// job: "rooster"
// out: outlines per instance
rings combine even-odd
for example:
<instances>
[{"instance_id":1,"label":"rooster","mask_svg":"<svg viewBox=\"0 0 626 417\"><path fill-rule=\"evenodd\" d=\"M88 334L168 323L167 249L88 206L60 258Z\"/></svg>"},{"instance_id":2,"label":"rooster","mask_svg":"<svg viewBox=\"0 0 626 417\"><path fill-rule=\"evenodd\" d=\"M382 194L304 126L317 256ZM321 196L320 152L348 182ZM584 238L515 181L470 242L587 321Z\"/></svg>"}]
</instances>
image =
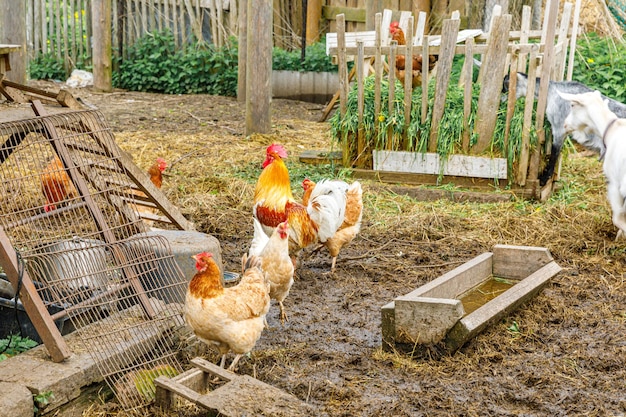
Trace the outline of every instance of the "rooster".
<instances>
[{"instance_id":1,"label":"rooster","mask_svg":"<svg viewBox=\"0 0 626 417\"><path fill-rule=\"evenodd\" d=\"M421 85L423 59L421 55L416 55L412 57L412 87L414 88ZM406 45L405 35L398 22L394 20L391 24L389 29L393 40L397 41L397 45ZM394 67L396 78L404 83L405 75L406 59L404 55L397 55L396 58ZM428 70L429 72L433 70L437 61L437 56L433 55L429 55L428 60Z\"/></svg>"},{"instance_id":2,"label":"rooster","mask_svg":"<svg viewBox=\"0 0 626 417\"><path fill-rule=\"evenodd\" d=\"M248 258L245 254L242 261L244 272L239 283L235 286L226 288L222 284L220 270L211 253L203 252L194 256L197 272L189 283L185 301L184 314L186 322L190 325L198 339L210 346L216 346L222 356L220 366L224 369L227 352L233 351L236 355L228 370L234 369L242 355L248 353L253 349L260 337L264 328L265 318L270 306L270 286L266 276L262 269L262 259L255 256Z\"/></svg>"},{"instance_id":3,"label":"rooster","mask_svg":"<svg viewBox=\"0 0 626 417\"><path fill-rule=\"evenodd\" d=\"M49 212L57 208L58 203L62 202L67 199L75 197L78 193L70 178L66 172L63 164L59 157L55 156L41 173L40 178L42 192L46 200L44 207L45 212Z\"/></svg>"},{"instance_id":4,"label":"rooster","mask_svg":"<svg viewBox=\"0 0 626 417\"><path fill-rule=\"evenodd\" d=\"M349 185L345 183L347 188L346 195L346 204L344 220L334 235L328 239L323 244L329 251L332 258L331 268L331 272L335 271L337 257L342 247L351 242L360 231L363 205L362 198L362 188L360 182L356 181ZM309 199L316 187L316 183L307 178L303 180L302 185L304 190L303 199L303 203Z\"/></svg>"},{"instance_id":5,"label":"rooster","mask_svg":"<svg viewBox=\"0 0 626 417\"><path fill-rule=\"evenodd\" d=\"M328 237L332 236L343 221L345 209L345 190L333 188L320 195L312 196L307 206L299 203L295 200L292 193L289 173L283 159L287 157L287 151L279 144L271 144L266 151L266 158L263 164L263 170L258 179L255 189L253 215L258 220L266 234L270 237L277 225L288 220L289 228L289 236L290 254L293 260L302 249L318 242L325 242Z\"/></svg>"},{"instance_id":6,"label":"rooster","mask_svg":"<svg viewBox=\"0 0 626 417\"><path fill-rule=\"evenodd\" d=\"M289 227L287 222L283 222L278 225L264 247L261 252L262 264L263 269L266 273L270 284L270 298L278 302L280 310L280 315L281 325L288 319L284 307L283 302L289 293L290 289L294 282L294 265L289 255L289 244L288 240L289 236Z\"/></svg>"}]
</instances>

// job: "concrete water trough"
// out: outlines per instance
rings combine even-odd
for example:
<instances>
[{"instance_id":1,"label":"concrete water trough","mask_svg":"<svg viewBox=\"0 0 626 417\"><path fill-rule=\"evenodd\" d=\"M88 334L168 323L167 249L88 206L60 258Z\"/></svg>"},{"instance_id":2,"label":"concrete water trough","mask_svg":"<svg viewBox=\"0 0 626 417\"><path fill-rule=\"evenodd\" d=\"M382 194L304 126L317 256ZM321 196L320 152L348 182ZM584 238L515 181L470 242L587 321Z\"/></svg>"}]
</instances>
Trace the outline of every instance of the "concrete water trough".
<instances>
[{"instance_id":1,"label":"concrete water trough","mask_svg":"<svg viewBox=\"0 0 626 417\"><path fill-rule=\"evenodd\" d=\"M383 348L388 351L398 350L405 351L412 351L419 345L429 345L444 344L446 350L453 353L493 322L518 308L521 304L535 296L561 268L553 259L548 249L539 247L496 245L491 252L484 253L428 283L407 294L396 298L381 308Z\"/></svg>"}]
</instances>

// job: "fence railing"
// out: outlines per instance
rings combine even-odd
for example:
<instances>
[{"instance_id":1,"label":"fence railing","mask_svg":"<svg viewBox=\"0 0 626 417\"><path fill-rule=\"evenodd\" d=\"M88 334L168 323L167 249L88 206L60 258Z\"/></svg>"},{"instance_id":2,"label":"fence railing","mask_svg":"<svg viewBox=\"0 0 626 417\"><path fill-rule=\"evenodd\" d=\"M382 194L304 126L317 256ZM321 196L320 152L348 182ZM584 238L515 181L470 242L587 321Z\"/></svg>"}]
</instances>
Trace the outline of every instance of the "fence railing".
<instances>
[{"instance_id":1,"label":"fence railing","mask_svg":"<svg viewBox=\"0 0 626 417\"><path fill-rule=\"evenodd\" d=\"M534 88L537 77L548 80L562 80L567 66L568 49L574 47L575 30L572 26L572 3L565 3L558 26L558 10L555 5L551 14L547 12L542 31L531 31L531 13L528 7L522 21L522 30L511 31L511 15L501 15L498 9L494 10L491 27L487 33L467 38L460 36L458 14L443 22L441 36L435 39L420 33L414 33L413 16L405 27L406 45L383 39L386 28L381 27L382 15L376 15L376 27L372 43L368 35L362 38L350 36L340 29L336 34L336 46L329 47L328 52L338 57L340 81L340 116L345 117L351 81L346 66L348 60L355 59L355 81L352 88L356 92L357 104L352 111L358 112L358 123L353 132L347 134L343 146L344 165L364 169L384 170L381 158L390 158L389 151L414 152L418 149L434 154L438 149L438 130L444 116L451 79L452 64L456 55L463 55L465 59L459 82L464 94L462 114L464 118L461 152L469 156L484 156L491 145L502 100L503 78L508 71L514 81L517 71L528 73L528 89L525 103L520 153L516 157L512 183L520 187L531 186L537 189L541 159L551 150L543 128L549 83L541 81L536 102ZM387 98L381 95L383 80L387 79L389 86L395 85L395 56L404 55L408 74L413 56L437 55L436 73L421 72L421 80L417 86L412 85L412 78L406 75L403 81L404 101L398 105L395 96L397 89L390 87L386 89ZM365 99L364 84L369 73L374 78L373 111L365 114ZM385 105L389 105L388 117L400 114L404 127L381 127ZM513 84L506 110L506 127L510 126L516 104ZM428 114L429 120L427 135L409 130L413 118L418 119L416 125L426 122ZM473 81L474 59L477 55L482 62L477 81ZM531 146L529 132L536 129L538 146ZM503 158L507 158L507 143L509 131L505 129L504 134ZM417 103L413 98L413 88L421 89L421 100ZM375 130L368 138L376 137L377 141L368 140L364 132L373 125ZM432 78L434 83L434 99L427 94ZM477 103L472 99L476 93L475 84L479 87ZM338 16L337 28L342 28L342 16ZM468 123L469 114L476 114L472 122ZM574 50L570 49L569 60L574 59ZM415 37L421 41L413 43Z\"/></svg>"}]
</instances>

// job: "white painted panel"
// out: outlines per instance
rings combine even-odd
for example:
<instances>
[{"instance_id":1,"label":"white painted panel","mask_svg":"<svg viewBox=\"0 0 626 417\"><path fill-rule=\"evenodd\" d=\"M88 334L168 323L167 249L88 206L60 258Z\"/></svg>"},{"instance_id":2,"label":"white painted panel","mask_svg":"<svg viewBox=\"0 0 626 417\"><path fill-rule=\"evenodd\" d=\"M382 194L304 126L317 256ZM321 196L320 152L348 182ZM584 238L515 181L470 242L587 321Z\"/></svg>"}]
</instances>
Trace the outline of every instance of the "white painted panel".
<instances>
[{"instance_id":1,"label":"white painted panel","mask_svg":"<svg viewBox=\"0 0 626 417\"><path fill-rule=\"evenodd\" d=\"M442 172L444 176L457 176L466 177L507 179L507 160L504 158L492 158L476 156L458 155L450 155L447 160L443 162L443 171L441 171L441 161L438 154L430 153L407 152L399 151L389 151L373 150L374 170L379 171L416 173L421 174L431 174L438 175Z\"/></svg>"}]
</instances>

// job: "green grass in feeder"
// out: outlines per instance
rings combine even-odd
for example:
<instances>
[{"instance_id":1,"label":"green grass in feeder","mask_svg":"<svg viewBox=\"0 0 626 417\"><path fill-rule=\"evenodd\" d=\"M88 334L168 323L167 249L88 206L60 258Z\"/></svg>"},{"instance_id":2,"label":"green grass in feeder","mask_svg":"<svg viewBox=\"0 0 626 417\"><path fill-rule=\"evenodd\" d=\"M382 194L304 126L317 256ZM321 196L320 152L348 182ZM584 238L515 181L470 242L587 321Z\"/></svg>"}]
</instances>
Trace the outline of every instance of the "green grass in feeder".
<instances>
[{"instance_id":1,"label":"green grass in feeder","mask_svg":"<svg viewBox=\"0 0 626 417\"><path fill-rule=\"evenodd\" d=\"M375 76L365 78L364 89L364 106L362 132L367 146L371 149L404 150L422 153L427 151L435 92L434 79L429 83L428 94L428 109L425 121L421 123L422 88L414 88L411 99L411 121L406 127L404 108L404 87L396 79L392 112L389 111L389 84L387 78L381 81L381 99L380 112L375 115L374 102ZM437 144L437 152L444 161L452 154L463 154L462 143L464 128L464 90L458 86L456 82L451 82L446 97L443 115L438 127ZM499 108L494 132L487 157L507 157L510 180L514 178L513 171L522 149L522 136L525 102L523 98L516 101L510 127L506 149L504 144L507 102L503 100ZM357 85L353 85L348 95L346 115L342 118L338 111L329 120L332 138L341 145L346 145L350 153L356 154L356 135L359 125ZM476 118L480 88L479 84L473 84L471 107L468 123L470 135L470 147L477 142L478 136L475 132ZM537 132L532 122L529 134L531 153L537 144ZM546 136L549 132L549 124L545 123ZM536 114L533 108L533 121Z\"/></svg>"}]
</instances>

